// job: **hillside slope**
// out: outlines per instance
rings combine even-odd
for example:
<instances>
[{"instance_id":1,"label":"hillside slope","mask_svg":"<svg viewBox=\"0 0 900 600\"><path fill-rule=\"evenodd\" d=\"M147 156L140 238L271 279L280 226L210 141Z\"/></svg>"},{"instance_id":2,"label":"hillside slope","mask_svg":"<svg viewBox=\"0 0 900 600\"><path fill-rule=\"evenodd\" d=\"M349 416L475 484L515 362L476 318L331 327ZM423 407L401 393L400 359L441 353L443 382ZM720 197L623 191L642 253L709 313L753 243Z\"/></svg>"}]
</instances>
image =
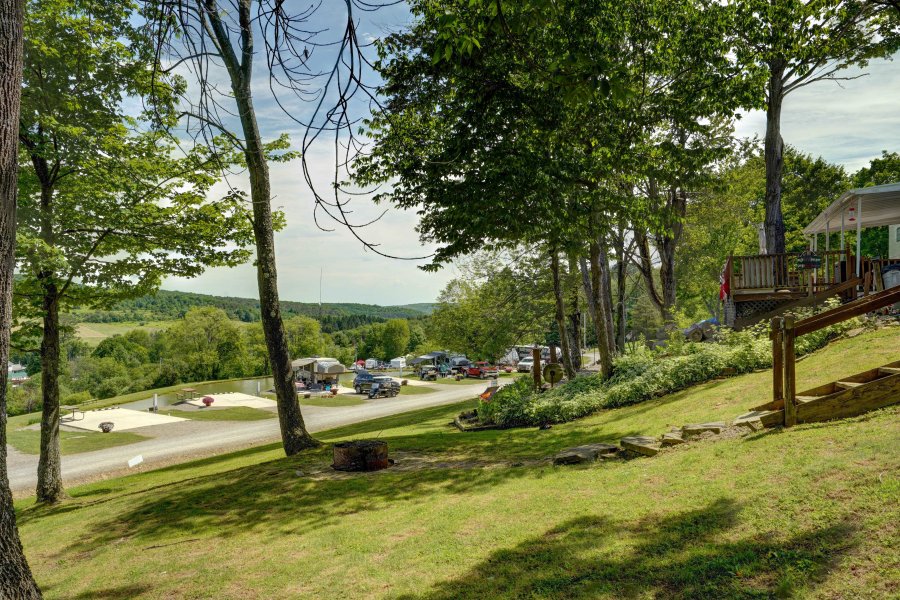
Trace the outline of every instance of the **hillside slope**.
<instances>
[{"instance_id":1,"label":"hillside slope","mask_svg":"<svg viewBox=\"0 0 900 600\"><path fill-rule=\"evenodd\" d=\"M319 436L326 441L376 436L388 442L395 467L363 476L331 472L329 447L287 459L275 445L78 488L64 505L48 508L19 507L27 555L49 598L103 597L132 598L298 598L345 597L431 599L480 598L886 598L898 595L900 499L900 409L894 407L849 420L762 432L727 440L694 442L649 458L554 468L545 459L562 448L635 434L660 434L671 425L728 418L768 397L772 374L767 371L713 382L637 405L607 411L544 431L524 429L462 433L446 426L459 407L434 409L327 432ZM900 328L891 328L835 343L798 364L798 386L808 386L898 359Z\"/></svg>"},{"instance_id":2,"label":"hillside slope","mask_svg":"<svg viewBox=\"0 0 900 600\"><path fill-rule=\"evenodd\" d=\"M165 290L159 290L156 294L119 302L111 310L85 310L74 313L79 322L115 322L162 321L182 318L190 308L213 306L222 309L232 318L244 321L259 321L259 303L258 299L217 296ZM325 326L340 322L338 329L350 328L377 320L396 318L418 318L430 314L434 305L426 303L397 306L384 306L356 303L309 303L281 301L284 316L301 315L319 318Z\"/></svg>"}]
</instances>

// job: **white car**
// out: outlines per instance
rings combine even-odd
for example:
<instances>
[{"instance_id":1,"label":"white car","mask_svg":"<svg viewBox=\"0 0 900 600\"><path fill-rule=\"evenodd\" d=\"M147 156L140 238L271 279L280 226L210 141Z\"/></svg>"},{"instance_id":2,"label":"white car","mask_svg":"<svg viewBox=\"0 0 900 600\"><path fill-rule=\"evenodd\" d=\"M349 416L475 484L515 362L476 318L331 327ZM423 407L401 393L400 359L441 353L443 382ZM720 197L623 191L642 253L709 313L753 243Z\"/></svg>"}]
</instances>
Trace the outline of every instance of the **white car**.
<instances>
[{"instance_id":1,"label":"white car","mask_svg":"<svg viewBox=\"0 0 900 600\"><path fill-rule=\"evenodd\" d=\"M517 365L517 372L522 373L527 373L532 371L534 363L533 357L526 357L519 361ZM543 366L543 361L541 361L541 366Z\"/></svg>"}]
</instances>

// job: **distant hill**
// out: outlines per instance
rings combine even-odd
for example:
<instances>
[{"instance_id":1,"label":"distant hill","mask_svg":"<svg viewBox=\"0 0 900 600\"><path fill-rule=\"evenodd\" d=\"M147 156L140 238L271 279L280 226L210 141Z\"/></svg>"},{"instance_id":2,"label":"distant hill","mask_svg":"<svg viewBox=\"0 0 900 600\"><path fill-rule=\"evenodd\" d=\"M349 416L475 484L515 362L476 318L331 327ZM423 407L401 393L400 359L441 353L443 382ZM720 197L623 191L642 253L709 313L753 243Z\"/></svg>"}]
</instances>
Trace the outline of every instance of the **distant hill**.
<instances>
[{"instance_id":1,"label":"distant hill","mask_svg":"<svg viewBox=\"0 0 900 600\"><path fill-rule=\"evenodd\" d=\"M179 319L191 308L212 306L224 310L231 318L247 322L254 322L260 319L259 301L255 299L215 296L195 293L161 290L155 294L120 302L109 310L92 310L78 311L75 315L78 321L91 323L157 321ZM353 328L362 325L394 318L421 318L431 314L434 304L424 303L399 306L384 306L355 303L309 303L282 301L281 305L284 316L301 315L319 319L325 332Z\"/></svg>"},{"instance_id":2,"label":"distant hill","mask_svg":"<svg viewBox=\"0 0 900 600\"><path fill-rule=\"evenodd\" d=\"M408 309L420 312L426 315L432 314L437 305L436 303L416 303L412 304L408 304L390 307L388 308Z\"/></svg>"}]
</instances>

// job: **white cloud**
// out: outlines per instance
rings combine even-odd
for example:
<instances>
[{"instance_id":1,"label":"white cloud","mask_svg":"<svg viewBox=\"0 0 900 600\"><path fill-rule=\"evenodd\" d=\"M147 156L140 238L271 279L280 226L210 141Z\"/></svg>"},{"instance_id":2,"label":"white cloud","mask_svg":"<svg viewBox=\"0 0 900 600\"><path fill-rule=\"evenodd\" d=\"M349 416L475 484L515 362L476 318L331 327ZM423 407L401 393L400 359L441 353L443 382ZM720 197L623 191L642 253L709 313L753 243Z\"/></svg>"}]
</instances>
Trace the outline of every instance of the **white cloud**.
<instances>
[{"instance_id":1,"label":"white cloud","mask_svg":"<svg viewBox=\"0 0 900 600\"><path fill-rule=\"evenodd\" d=\"M873 62L866 70L847 70L850 77L866 73L864 77L844 82L819 82L799 89L788 96L783 107L782 120L782 137L786 143L815 156L821 156L831 162L843 165L850 173L866 165L870 160L880 155L882 150L896 151L900 149L900 63L882 60ZM739 121L736 130L738 136L765 135L765 111L752 111Z\"/></svg>"}]
</instances>

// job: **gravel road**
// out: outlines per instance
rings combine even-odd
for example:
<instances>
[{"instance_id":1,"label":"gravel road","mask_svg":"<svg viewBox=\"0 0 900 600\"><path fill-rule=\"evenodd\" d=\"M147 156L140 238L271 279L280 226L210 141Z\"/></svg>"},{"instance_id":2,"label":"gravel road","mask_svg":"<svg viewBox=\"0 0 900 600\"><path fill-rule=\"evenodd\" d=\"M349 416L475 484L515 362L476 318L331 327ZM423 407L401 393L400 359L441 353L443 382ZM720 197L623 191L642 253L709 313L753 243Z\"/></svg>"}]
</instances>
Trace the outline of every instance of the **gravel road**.
<instances>
[{"instance_id":1,"label":"gravel road","mask_svg":"<svg viewBox=\"0 0 900 600\"><path fill-rule=\"evenodd\" d=\"M188 461L221 453L234 449L280 440L279 427L277 418L246 422L210 421L191 421L141 428L133 431L153 438L137 443L96 451L62 456L63 477L67 486L106 478L137 470L144 470ZM449 404L472 398L484 389L478 385L434 385L435 393L370 400L362 405L343 407L302 406L302 411L308 430L315 432L419 409ZM38 456L20 453L8 446L8 472L11 486L16 498L32 494L35 486ZM127 462L138 454L143 457L143 464L137 469L128 469Z\"/></svg>"}]
</instances>

